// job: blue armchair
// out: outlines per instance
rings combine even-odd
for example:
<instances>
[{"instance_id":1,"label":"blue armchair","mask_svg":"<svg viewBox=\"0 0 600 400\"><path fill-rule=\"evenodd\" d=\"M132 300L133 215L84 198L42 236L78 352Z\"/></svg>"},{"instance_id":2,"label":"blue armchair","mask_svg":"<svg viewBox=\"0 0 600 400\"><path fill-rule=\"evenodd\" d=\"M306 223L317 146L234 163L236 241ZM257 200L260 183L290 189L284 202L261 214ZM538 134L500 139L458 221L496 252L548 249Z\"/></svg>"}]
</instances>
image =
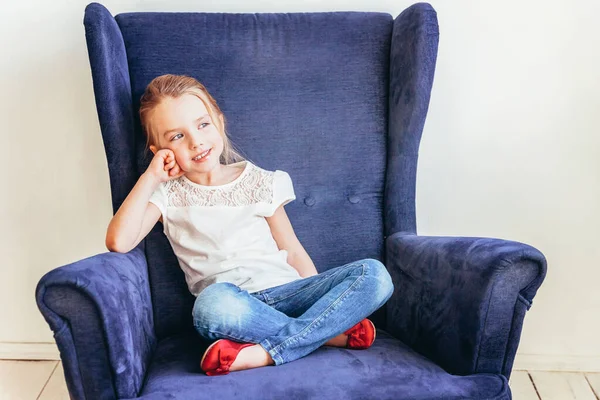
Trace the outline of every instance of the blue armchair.
<instances>
[{"instance_id":1,"label":"blue armchair","mask_svg":"<svg viewBox=\"0 0 600 400\"><path fill-rule=\"evenodd\" d=\"M418 150L433 80L439 34L436 13L428 3L414 4L395 19L387 13L353 12L235 14L231 13L123 13L113 17L104 6L92 2L85 10L84 23L97 108L109 170L113 210L117 210L151 160L137 115L140 96L152 78L167 73L192 75L202 82L221 105L233 143L260 167L290 172L298 199L285 207L297 234L320 271L362 258L376 258L386 263L396 288L387 304L371 316L378 329L376 344L366 350L351 350L324 346L303 358L287 364L240 371L224 376L208 377L201 372L198 361L207 345L193 329L191 309L194 301L160 224L130 253L104 253L52 270L42 277L35 291L38 307L54 333L72 399L510 399L509 378L525 314L546 274L546 260L539 251L523 243L485 238L416 236L415 183Z\"/></svg>"}]
</instances>

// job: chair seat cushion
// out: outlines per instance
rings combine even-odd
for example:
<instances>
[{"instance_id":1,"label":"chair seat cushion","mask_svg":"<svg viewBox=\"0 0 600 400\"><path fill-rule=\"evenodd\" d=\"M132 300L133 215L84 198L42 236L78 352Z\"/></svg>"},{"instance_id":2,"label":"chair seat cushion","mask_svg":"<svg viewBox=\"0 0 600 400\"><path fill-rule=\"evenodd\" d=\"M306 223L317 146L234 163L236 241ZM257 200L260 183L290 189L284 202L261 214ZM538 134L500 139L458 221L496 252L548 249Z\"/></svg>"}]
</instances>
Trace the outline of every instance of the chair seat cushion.
<instances>
[{"instance_id":1,"label":"chair seat cushion","mask_svg":"<svg viewBox=\"0 0 600 400\"><path fill-rule=\"evenodd\" d=\"M148 373L140 398L148 400L153 399L318 399L511 399L510 392L505 376L490 374L479 374L467 376L450 375L431 361L382 330L378 328L375 343L367 350L353 350L324 346L307 356L286 364L232 372L221 376L207 376L202 373L199 364L201 356L208 345L196 332L190 331L165 338L159 343Z\"/></svg>"}]
</instances>

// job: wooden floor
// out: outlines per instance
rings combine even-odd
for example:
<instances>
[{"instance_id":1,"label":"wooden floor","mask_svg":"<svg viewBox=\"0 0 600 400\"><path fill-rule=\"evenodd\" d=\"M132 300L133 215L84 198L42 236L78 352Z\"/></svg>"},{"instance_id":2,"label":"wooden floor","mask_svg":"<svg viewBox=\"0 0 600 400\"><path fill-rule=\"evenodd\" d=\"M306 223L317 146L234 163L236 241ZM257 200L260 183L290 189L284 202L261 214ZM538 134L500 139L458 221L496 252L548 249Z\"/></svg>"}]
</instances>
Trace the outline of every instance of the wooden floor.
<instances>
[{"instance_id":1,"label":"wooden floor","mask_svg":"<svg viewBox=\"0 0 600 400\"><path fill-rule=\"evenodd\" d=\"M61 361L26 361L0 360L0 400L51 400L69 400L67 391ZM598 400L600 392L600 373L543 372L539 371L513 371L509 383L515 400Z\"/></svg>"}]
</instances>

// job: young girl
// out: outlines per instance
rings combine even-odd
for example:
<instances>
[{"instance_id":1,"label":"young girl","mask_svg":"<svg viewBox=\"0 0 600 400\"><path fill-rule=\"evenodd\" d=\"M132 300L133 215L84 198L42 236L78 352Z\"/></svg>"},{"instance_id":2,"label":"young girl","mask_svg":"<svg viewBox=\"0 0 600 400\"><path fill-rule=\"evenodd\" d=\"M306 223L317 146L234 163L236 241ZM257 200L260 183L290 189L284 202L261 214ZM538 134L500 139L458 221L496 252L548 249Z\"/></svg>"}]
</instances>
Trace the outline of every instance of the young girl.
<instances>
[{"instance_id":1,"label":"young girl","mask_svg":"<svg viewBox=\"0 0 600 400\"><path fill-rule=\"evenodd\" d=\"M127 252L136 247L159 220L179 262L190 291L196 298L192 312L195 329L204 338L215 341L205 352L200 363L206 375L222 375L233 371L270 365L280 365L303 357L323 345L360 349L368 348L375 340L375 326L366 317L381 307L391 296L393 289L391 278L383 264L373 259L360 260L319 273L296 236L283 206L295 198L292 182L287 172L265 170L242 158L233 149L226 133L224 116L214 99L200 82L188 76L164 75L151 81L141 99L140 118L153 159L109 224L105 245L110 251Z\"/></svg>"}]
</instances>

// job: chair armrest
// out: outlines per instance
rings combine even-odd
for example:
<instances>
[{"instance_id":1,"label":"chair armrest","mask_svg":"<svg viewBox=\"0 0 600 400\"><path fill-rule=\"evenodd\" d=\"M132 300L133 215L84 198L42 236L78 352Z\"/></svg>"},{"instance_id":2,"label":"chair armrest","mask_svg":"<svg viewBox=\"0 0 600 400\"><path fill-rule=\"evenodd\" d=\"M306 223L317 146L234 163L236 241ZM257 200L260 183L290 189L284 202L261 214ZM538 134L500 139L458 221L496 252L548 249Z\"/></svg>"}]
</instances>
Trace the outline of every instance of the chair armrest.
<instances>
[{"instance_id":1,"label":"chair armrest","mask_svg":"<svg viewBox=\"0 0 600 400\"><path fill-rule=\"evenodd\" d=\"M523 318L546 274L547 264L543 254L531 246L518 242L487 238L418 236L410 233L396 233L386 240L386 261L396 289L387 306L389 332L424 355L436 362L451 373L463 375L483 372L500 373L509 378L521 333Z\"/></svg>"},{"instance_id":2,"label":"chair armrest","mask_svg":"<svg viewBox=\"0 0 600 400\"><path fill-rule=\"evenodd\" d=\"M156 345L147 266L142 244L128 253L103 253L55 269L45 274L36 287L36 299L38 307L53 331L62 359L68 388L72 398L85 399L129 398L136 397L142 386L148 365Z\"/></svg>"}]
</instances>

